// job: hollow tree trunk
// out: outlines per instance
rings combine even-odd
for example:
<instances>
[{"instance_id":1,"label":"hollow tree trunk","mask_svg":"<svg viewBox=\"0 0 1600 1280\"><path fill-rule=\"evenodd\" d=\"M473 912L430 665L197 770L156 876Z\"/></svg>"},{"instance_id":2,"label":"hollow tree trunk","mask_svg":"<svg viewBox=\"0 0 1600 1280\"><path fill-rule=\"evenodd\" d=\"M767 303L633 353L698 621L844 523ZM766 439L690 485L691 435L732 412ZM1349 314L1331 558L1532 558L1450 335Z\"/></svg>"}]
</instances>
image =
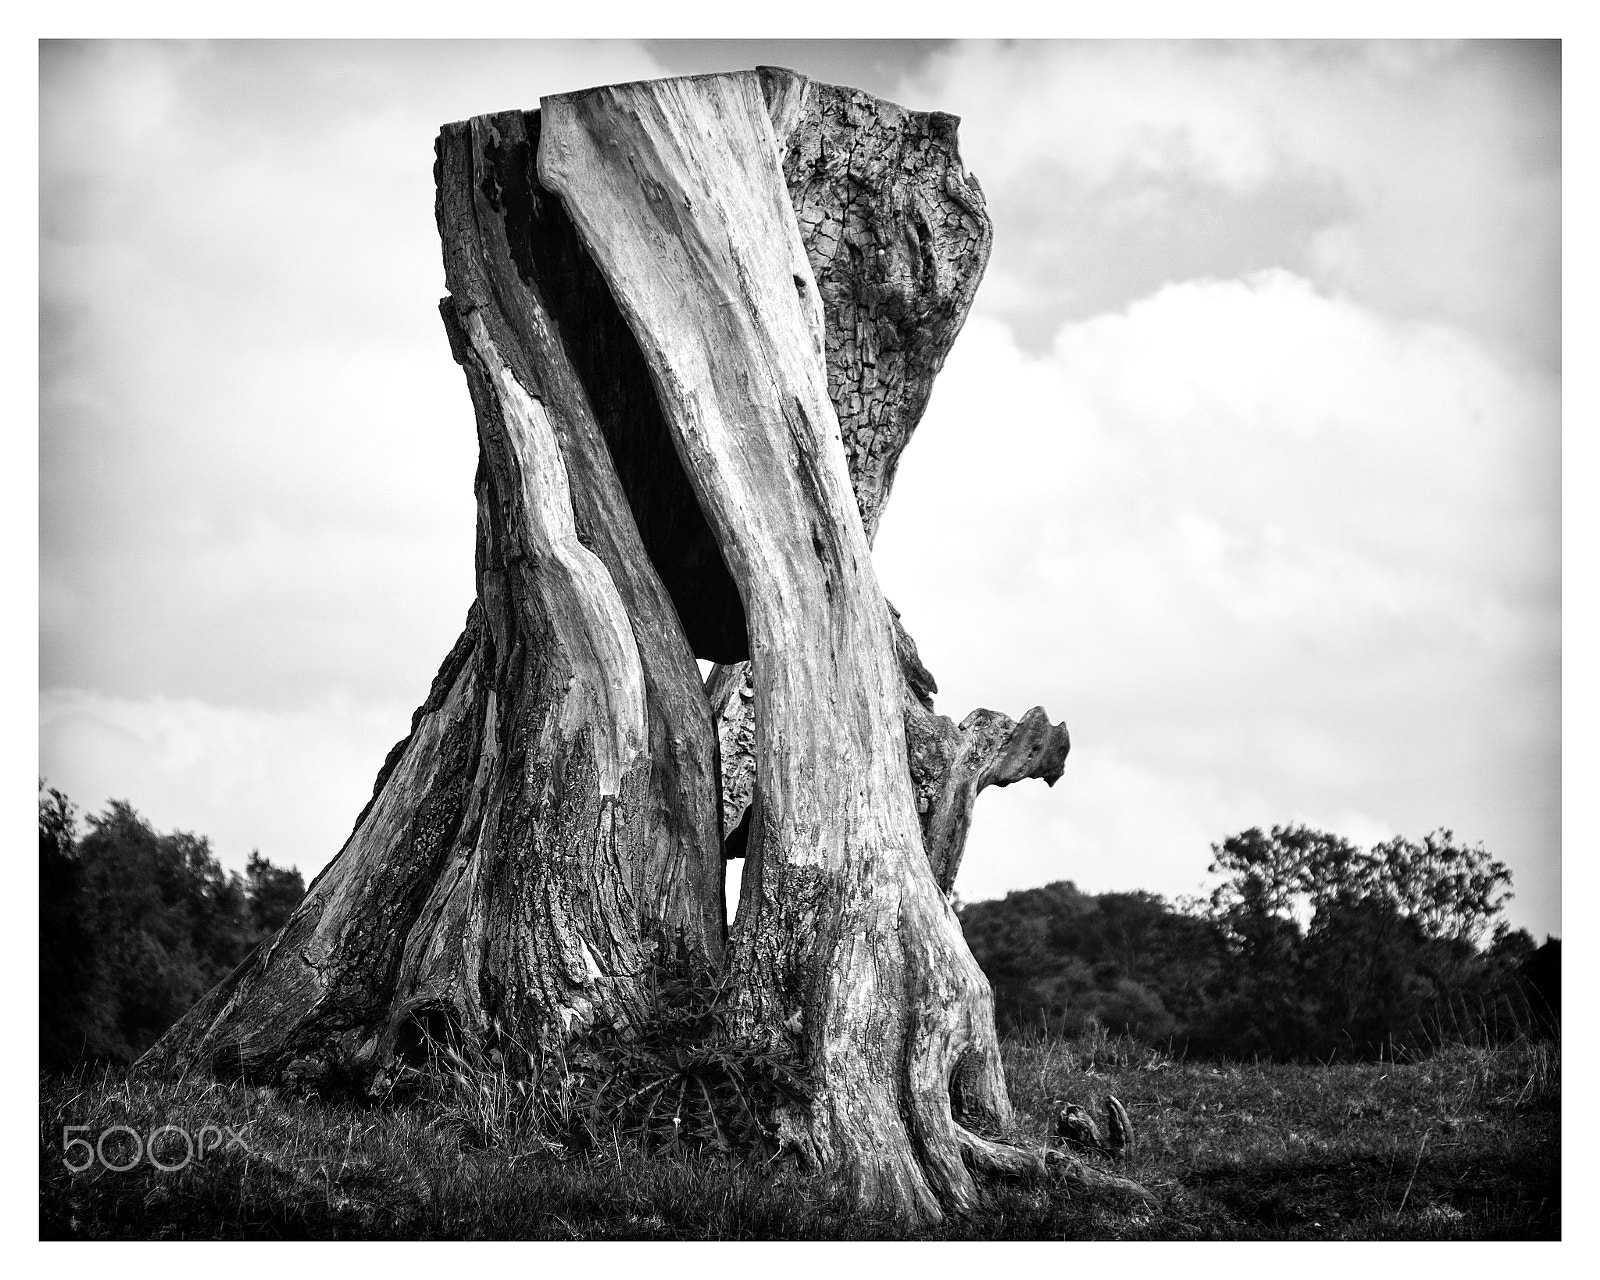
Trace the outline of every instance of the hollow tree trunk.
<instances>
[{"instance_id":1,"label":"hollow tree trunk","mask_svg":"<svg viewBox=\"0 0 1600 1280\"><path fill-rule=\"evenodd\" d=\"M475 406L479 430L477 600L408 736L391 754L353 834L282 931L175 1027L148 1058L271 1079L291 1065L370 1082L435 1018L481 1049L503 1036L554 1044L596 1023L625 1027L641 1013L649 968L675 940L733 973L739 1015L752 1035L791 1041L804 1058L814 1098L779 1118L787 1140L863 1204L926 1220L973 1203L972 1168L1038 1173L1042 1157L976 1135L1010 1120L988 989L947 902L977 789L1027 776L1059 777L1067 734L1036 708L1021 723L981 710L957 726L932 712L933 682L875 579L869 549L902 452L978 284L990 240L981 194L959 163L953 117L917 113L779 70L604 87L444 128L437 146L438 217L450 293L440 310ZM724 852L748 856L732 938L721 907ZM695 656L721 663L702 689Z\"/></svg>"},{"instance_id":2,"label":"hollow tree trunk","mask_svg":"<svg viewBox=\"0 0 1600 1280\"><path fill-rule=\"evenodd\" d=\"M647 356L667 423L744 602L752 659L755 770L745 872L731 958L746 1020L756 1029L796 1028L816 1094L806 1110L785 1119L818 1166L844 1179L857 1202L927 1219L974 1202L968 1160L1010 1167L1013 1157L961 1127L951 1108L993 1125L1010 1121L988 989L923 849L906 748L904 683L893 620L877 582L827 379L822 304L790 202L759 76L737 75L609 87L546 101L540 180L561 195ZM886 450L865 508L876 510L898 452Z\"/></svg>"}]
</instances>

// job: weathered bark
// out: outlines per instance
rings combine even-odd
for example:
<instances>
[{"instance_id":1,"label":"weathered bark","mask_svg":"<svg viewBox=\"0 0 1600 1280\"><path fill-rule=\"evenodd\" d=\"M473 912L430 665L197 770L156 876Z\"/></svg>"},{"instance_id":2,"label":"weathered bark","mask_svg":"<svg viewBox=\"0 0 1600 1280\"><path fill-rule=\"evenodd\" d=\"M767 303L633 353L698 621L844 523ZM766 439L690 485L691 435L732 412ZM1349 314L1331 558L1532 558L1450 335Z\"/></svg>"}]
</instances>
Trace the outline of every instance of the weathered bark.
<instances>
[{"instance_id":1,"label":"weathered bark","mask_svg":"<svg viewBox=\"0 0 1600 1280\"><path fill-rule=\"evenodd\" d=\"M757 72L771 115L785 182L822 306L827 382L867 540L873 541L902 453L925 409L934 382L971 305L988 259L993 233L979 184L965 170L957 147L957 118L941 112L913 112L856 90L820 84L780 68L762 68Z\"/></svg>"},{"instance_id":2,"label":"weathered bark","mask_svg":"<svg viewBox=\"0 0 1600 1280\"><path fill-rule=\"evenodd\" d=\"M977 286L990 240L981 194L955 152L955 122L772 70L600 88L444 128L437 147L438 217L450 293L440 310L476 409L479 434L477 600L407 738L393 750L351 837L280 934L204 1000L152 1052L150 1059L272 1078L296 1063L370 1082L440 1019L481 1049L503 1036L554 1043L596 1023L626 1028L641 1012L650 968L672 939L731 971L739 1015L750 1035L791 1043L805 1063L813 1100L778 1117L783 1135L862 1204L928 1220L974 1204L973 1169L1037 1175L1045 1157L975 1133L1010 1123L989 992L947 900L979 788L1060 773L1067 735L1037 708L1020 723L980 710L958 726L932 712L933 682L876 582L869 548L903 451ZM723 857L748 857L732 937L722 911ZM722 663L702 688L695 656Z\"/></svg>"},{"instance_id":3,"label":"weathered bark","mask_svg":"<svg viewBox=\"0 0 1600 1280\"><path fill-rule=\"evenodd\" d=\"M477 602L408 738L393 751L354 833L278 937L157 1045L151 1059L199 1062L268 1079L299 1057L357 1079L380 1071L413 1030L446 1021L474 1043L552 1041L593 1022L625 1025L639 1013L644 979L658 944L677 937L711 961L720 961L725 935L715 738L692 649L640 535L629 499L652 491L638 460L660 430L647 370L558 203L534 181L537 117L514 112L447 127L438 141L438 217L451 296L441 307L453 352L465 373L479 421Z\"/></svg>"},{"instance_id":4,"label":"weathered bark","mask_svg":"<svg viewBox=\"0 0 1600 1280\"><path fill-rule=\"evenodd\" d=\"M986 266L992 235L980 187L965 170L956 143L956 118L942 113L916 113L851 89L821 85L781 69L758 71L783 165L784 179L822 303L827 388L838 418L850 479L869 542L874 539L901 456L926 408L933 382L963 323ZM905 724L912 781L926 851L941 889L952 892L978 791L1035 776L1052 785L1060 775L1070 742L1065 725L1051 725L1041 708L1033 708L1017 726L1006 716L980 707L958 725L933 711L935 684L893 607L896 652L904 675ZM715 671L707 682L721 745L723 813L730 857L744 856L754 764L751 678L748 663Z\"/></svg>"},{"instance_id":5,"label":"weathered bark","mask_svg":"<svg viewBox=\"0 0 1600 1280\"><path fill-rule=\"evenodd\" d=\"M817 1092L808 1108L785 1118L790 1137L861 1203L927 1219L975 1203L970 1164L1012 1169L1016 1159L962 1127L952 1112L998 1126L1010 1121L988 988L930 867L921 837L906 751L904 680L890 611L879 590L828 383L821 298L796 225L757 75L737 75L608 87L546 101L540 180L561 195L646 354L667 423L744 602L752 659L755 770L742 892L731 950L737 988L751 1029L795 1034ZM875 511L899 450L874 451L868 503ZM782 124L797 96L790 81L774 114Z\"/></svg>"},{"instance_id":6,"label":"weathered bark","mask_svg":"<svg viewBox=\"0 0 1600 1280\"><path fill-rule=\"evenodd\" d=\"M1040 778L1050 785L1060 778L1071 743L1065 724L1052 724L1041 706L1030 709L1020 723L985 707L972 711L959 725L934 712L932 696L938 689L891 604L897 651L903 677L904 723L910 773L925 851L939 887L952 894L978 793L989 786L1006 786L1027 778ZM754 714L750 663L715 667L706 684L720 742L725 855L734 859L745 855L754 773Z\"/></svg>"},{"instance_id":7,"label":"weathered bark","mask_svg":"<svg viewBox=\"0 0 1600 1280\"><path fill-rule=\"evenodd\" d=\"M1064 724L1052 724L1041 706L1031 709L1019 723L1000 713L981 708L972 712L957 727L946 717L934 715L931 708L908 702L905 717L910 767L928 861L941 890L951 894L964 850L978 791L992 785L1003 787L1027 778L1039 778L1051 785L1061 776L1070 741Z\"/></svg>"}]
</instances>

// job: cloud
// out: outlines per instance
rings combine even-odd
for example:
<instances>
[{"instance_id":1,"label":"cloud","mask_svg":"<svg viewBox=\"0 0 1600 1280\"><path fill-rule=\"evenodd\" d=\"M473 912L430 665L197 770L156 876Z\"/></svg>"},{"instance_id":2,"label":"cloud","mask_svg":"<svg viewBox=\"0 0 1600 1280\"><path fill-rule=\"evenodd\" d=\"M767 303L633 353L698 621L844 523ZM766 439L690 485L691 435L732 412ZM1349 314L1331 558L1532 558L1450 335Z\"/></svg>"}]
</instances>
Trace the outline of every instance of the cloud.
<instances>
[{"instance_id":1,"label":"cloud","mask_svg":"<svg viewBox=\"0 0 1600 1280\"><path fill-rule=\"evenodd\" d=\"M217 43L46 43L41 64L41 684L280 706L345 689L366 701L420 697L471 602L476 440L470 402L435 311L444 287L433 215L432 142L440 123L482 111L536 105L541 94L658 73L650 57L624 43Z\"/></svg>"},{"instance_id":2,"label":"cloud","mask_svg":"<svg viewBox=\"0 0 1600 1280\"><path fill-rule=\"evenodd\" d=\"M941 685L940 708L958 719L977 704L1018 713L1040 703L1072 729L1075 749L1056 792L1018 787L983 802L961 891L968 895L1040 876L1174 893L1190 891L1203 873L1210 842L1245 826L1288 821L1354 821L1364 830L1416 834L1441 824L1487 842L1516 869L1525 901L1543 911L1554 902L1553 857L1559 846L1559 400L1555 382L1448 326L1392 320L1280 270L1240 280L1174 284L1122 311L1064 327L1047 356L1028 356L997 320L974 317L949 359L920 433L907 452L876 550L881 577Z\"/></svg>"},{"instance_id":3,"label":"cloud","mask_svg":"<svg viewBox=\"0 0 1600 1280\"><path fill-rule=\"evenodd\" d=\"M375 775L389 748L409 731L410 708L364 706L337 696L278 711L176 698L123 698L81 690L50 690L40 700L40 770L50 783L93 813L109 798L126 799L160 830L183 828L208 836L223 865L241 869L253 848L279 865L297 865L309 879L339 850L371 792Z\"/></svg>"},{"instance_id":4,"label":"cloud","mask_svg":"<svg viewBox=\"0 0 1600 1280\"><path fill-rule=\"evenodd\" d=\"M1030 352L1045 350L1061 322L1119 308L1169 282L1281 267L1347 292L1386 315L1439 318L1550 368L1560 361L1560 51L1557 42L1334 43L1045 41L959 45L936 56L902 86L907 101L960 114L963 154L984 185L997 222L994 260L978 305L1008 320Z\"/></svg>"}]
</instances>

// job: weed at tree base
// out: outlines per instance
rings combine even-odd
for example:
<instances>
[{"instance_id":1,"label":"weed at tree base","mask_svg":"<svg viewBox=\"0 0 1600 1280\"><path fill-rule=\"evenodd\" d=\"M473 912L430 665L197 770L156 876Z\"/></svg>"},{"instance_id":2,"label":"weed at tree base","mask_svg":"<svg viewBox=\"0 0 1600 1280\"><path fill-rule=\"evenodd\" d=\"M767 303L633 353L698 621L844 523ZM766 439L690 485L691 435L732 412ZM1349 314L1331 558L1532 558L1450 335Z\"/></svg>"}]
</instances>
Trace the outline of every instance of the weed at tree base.
<instances>
[{"instance_id":1,"label":"weed at tree base","mask_svg":"<svg viewBox=\"0 0 1600 1280\"><path fill-rule=\"evenodd\" d=\"M435 1107L468 1145L553 1153L611 1151L627 1144L647 1153L767 1159L777 1153L777 1138L768 1121L777 1106L803 1103L809 1094L798 1063L790 1049L741 1036L733 1021L730 982L681 945L651 974L644 1013L624 1031L608 1027L593 1029L553 1052L523 1042L496 1023L488 1050L460 1045L452 1034L422 1036L420 1066L399 1066L384 1090L389 1099Z\"/></svg>"}]
</instances>

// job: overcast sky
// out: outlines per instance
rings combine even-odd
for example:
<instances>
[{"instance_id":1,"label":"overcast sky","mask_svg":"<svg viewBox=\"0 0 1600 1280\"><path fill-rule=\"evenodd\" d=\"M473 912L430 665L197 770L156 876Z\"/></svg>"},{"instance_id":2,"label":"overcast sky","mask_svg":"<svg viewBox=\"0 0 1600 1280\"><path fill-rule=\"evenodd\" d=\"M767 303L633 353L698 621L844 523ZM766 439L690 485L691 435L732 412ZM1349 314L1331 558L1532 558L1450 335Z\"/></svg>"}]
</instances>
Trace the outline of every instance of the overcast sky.
<instances>
[{"instance_id":1,"label":"overcast sky","mask_svg":"<svg viewBox=\"0 0 1600 1280\"><path fill-rule=\"evenodd\" d=\"M159 826L207 833L225 863L240 867L251 848L312 874L336 852L471 604L475 439L470 402L434 310L444 284L432 212L432 142L440 123L599 83L774 63L961 118L962 155L987 192L996 243L986 279L904 462L877 544L878 573L940 683L939 710L1047 708L1074 736L1063 780L984 793L957 888L969 901L1068 877L1087 890L1200 891L1212 843L1247 826L1304 821L1364 842L1448 826L1513 867L1515 924L1560 933L1560 61L1554 44L741 43L46 44L41 61L40 772L88 809L125 797Z\"/></svg>"}]
</instances>

